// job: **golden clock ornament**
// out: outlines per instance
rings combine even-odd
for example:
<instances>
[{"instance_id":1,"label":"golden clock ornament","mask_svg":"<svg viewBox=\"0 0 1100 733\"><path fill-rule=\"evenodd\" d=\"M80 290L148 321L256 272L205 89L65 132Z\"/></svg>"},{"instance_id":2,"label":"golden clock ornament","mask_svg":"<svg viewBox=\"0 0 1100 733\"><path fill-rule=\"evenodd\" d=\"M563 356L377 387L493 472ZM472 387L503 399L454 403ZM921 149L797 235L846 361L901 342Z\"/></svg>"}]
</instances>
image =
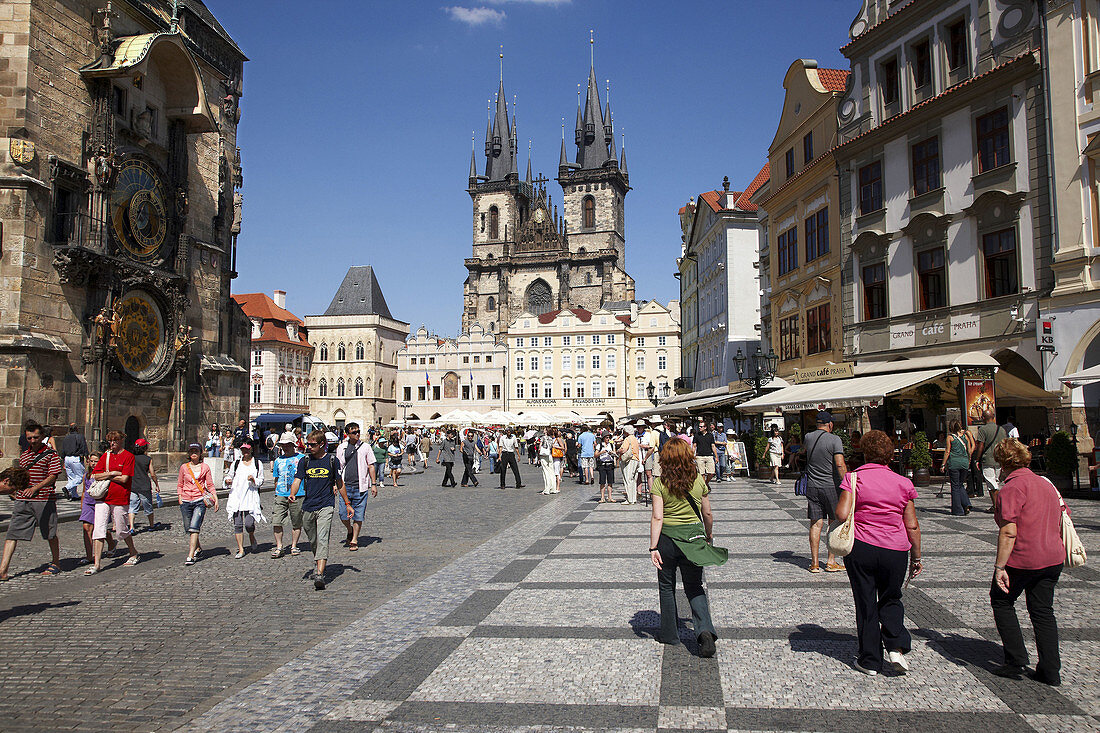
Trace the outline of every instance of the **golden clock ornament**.
<instances>
[{"instance_id":1,"label":"golden clock ornament","mask_svg":"<svg viewBox=\"0 0 1100 733\"><path fill-rule=\"evenodd\" d=\"M139 290L131 290L122 296L115 305L115 312L119 319L118 333L115 346L116 359L124 371L139 382L152 382L162 377L168 354L168 347L162 310L155 298L149 293Z\"/></svg>"}]
</instances>

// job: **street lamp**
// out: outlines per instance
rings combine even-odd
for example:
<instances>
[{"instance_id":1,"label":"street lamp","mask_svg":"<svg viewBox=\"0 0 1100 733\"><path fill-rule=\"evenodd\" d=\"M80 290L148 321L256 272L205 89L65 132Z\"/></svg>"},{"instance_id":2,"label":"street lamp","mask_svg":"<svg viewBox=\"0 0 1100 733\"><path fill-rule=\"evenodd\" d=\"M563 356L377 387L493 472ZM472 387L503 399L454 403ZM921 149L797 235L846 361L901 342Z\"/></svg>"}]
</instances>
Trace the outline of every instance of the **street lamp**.
<instances>
[{"instance_id":1,"label":"street lamp","mask_svg":"<svg viewBox=\"0 0 1100 733\"><path fill-rule=\"evenodd\" d=\"M766 356L759 345L752 357L746 357L740 347L734 357L735 366L740 381L748 383L752 386L754 393L758 395L762 387L769 383L775 376L779 358L771 348ZM752 374L748 373L747 367L751 360Z\"/></svg>"},{"instance_id":2,"label":"street lamp","mask_svg":"<svg viewBox=\"0 0 1100 733\"><path fill-rule=\"evenodd\" d=\"M661 400L667 398L670 392L670 388L667 382L662 383L659 387L655 387L654 383L650 381L646 389L646 393L649 400L654 406L657 406Z\"/></svg>"}]
</instances>

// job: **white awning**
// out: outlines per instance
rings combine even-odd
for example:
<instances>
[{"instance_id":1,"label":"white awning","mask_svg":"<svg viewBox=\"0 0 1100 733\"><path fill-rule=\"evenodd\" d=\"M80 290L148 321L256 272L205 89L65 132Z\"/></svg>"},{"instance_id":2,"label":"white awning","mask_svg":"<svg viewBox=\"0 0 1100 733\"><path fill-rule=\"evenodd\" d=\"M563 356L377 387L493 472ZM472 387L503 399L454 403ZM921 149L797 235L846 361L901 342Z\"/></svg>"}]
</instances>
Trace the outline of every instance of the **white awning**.
<instances>
[{"instance_id":1,"label":"white awning","mask_svg":"<svg viewBox=\"0 0 1100 733\"><path fill-rule=\"evenodd\" d=\"M847 408L867 405L872 400L883 400L886 396L912 388L953 371L953 368L941 368L886 374L873 374L851 378L794 385L743 403L738 407L742 411L758 413L773 410L794 412L809 409L814 409L823 404L829 408Z\"/></svg>"},{"instance_id":2,"label":"white awning","mask_svg":"<svg viewBox=\"0 0 1100 733\"><path fill-rule=\"evenodd\" d=\"M1078 387L1100 382L1100 364L1062 377L1060 377L1060 381L1073 387Z\"/></svg>"}]
</instances>

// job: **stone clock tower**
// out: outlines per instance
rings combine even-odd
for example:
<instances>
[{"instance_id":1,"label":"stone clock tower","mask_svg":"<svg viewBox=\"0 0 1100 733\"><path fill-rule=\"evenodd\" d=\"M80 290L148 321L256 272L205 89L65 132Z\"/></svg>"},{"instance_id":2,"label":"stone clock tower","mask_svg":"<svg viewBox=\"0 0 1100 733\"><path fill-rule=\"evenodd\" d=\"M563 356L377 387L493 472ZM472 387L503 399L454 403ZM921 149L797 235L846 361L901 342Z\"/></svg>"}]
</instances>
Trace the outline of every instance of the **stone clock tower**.
<instances>
[{"instance_id":1,"label":"stone clock tower","mask_svg":"<svg viewBox=\"0 0 1100 733\"><path fill-rule=\"evenodd\" d=\"M494 117L486 124L484 174L478 174L476 151L472 151L467 189L473 201L473 255L464 261L469 274L464 285L463 332L478 323L489 333L506 331L511 320L522 311L539 314L569 306L595 310L610 302L634 300L634 281L625 271L625 196L630 189L625 156L616 153L610 103L602 110L594 68L590 68L586 101L577 110L574 159L570 162L565 139L562 139L557 180L562 189L563 205L560 211L546 190L547 178L532 178L530 158L524 180L520 179L517 163L516 117L509 114L502 78L497 94Z\"/></svg>"}]
</instances>

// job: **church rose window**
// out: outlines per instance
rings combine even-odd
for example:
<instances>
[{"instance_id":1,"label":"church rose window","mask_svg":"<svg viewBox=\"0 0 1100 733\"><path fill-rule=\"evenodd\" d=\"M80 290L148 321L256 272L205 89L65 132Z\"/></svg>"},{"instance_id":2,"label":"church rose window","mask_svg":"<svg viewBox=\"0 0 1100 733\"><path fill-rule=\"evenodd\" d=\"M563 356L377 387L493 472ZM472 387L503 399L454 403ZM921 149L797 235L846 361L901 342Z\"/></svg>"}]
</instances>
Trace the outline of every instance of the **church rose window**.
<instances>
[{"instance_id":1,"label":"church rose window","mask_svg":"<svg viewBox=\"0 0 1100 733\"><path fill-rule=\"evenodd\" d=\"M531 284L527 290L526 303L526 310L532 314L539 315L549 312L552 308L552 295L550 287L546 282L540 279Z\"/></svg>"}]
</instances>

